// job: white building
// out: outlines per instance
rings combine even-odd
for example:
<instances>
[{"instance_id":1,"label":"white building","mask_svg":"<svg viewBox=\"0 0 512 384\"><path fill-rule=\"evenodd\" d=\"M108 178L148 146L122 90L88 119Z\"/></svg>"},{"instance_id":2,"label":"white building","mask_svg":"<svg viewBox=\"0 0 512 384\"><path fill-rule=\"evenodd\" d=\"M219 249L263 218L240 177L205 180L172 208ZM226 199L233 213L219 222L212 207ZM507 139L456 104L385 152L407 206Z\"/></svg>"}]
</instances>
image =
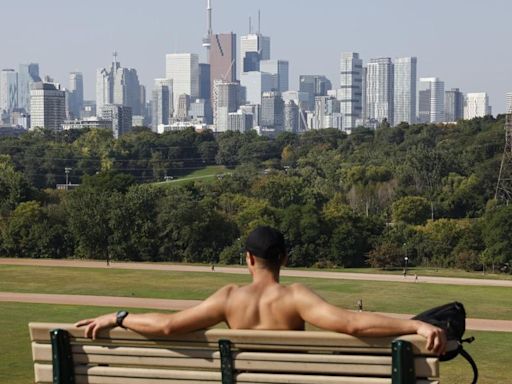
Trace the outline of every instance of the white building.
<instances>
[{"instance_id":1,"label":"white building","mask_svg":"<svg viewBox=\"0 0 512 384\"><path fill-rule=\"evenodd\" d=\"M468 93L465 98L464 119L472 119L476 117L483 117L491 114L488 95L484 91L479 93Z\"/></svg>"},{"instance_id":2,"label":"white building","mask_svg":"<svg viewBox=\"0 0 512 384\"><path fill-rule=\"evenodd\" d=\"M350 130L356 127L356 120L362 117L363 99L363 62L358 53L350 52L344 52L341 54L340 67L340 87L335 94L340 103L340 111L343 116L343 130Z\"/></svg>"},{"instance_id":3,"label":"white building","mask_svg":"<svg viewBox=\"0 0 512 384\"><path fill-rule=\"evenodd\" d=\"M371 59L367 66L366 98L367 118L376 121L380 123L383 119L387 119L388 123L393 125L394 99L394 77L393 64L390 58L378 58Z\"/></svg>"},{"instance_id":4,"label":"white building","mask_svg":"<svg viewBox=\"0 0 512 384\"><path fill-rule=\"evenodd\" d=\"M3 69L0 73L0 112L5 111L9 116L13 110L17 108L18 86L18 77L16 71L12 69Z\"/></svg>"},{"instance_id":5,"label":"white building","mask_svg":"<svg viewBox=\"0 0 512 384\"><path fill-rule=\"evenodd\" d=\"M33 85L30 94L31 106L30 104L31 114L31 128L45 128L55 130L61 130L66 117L66 98L65 91L61 90L58 84L38 82Z\"/></svg>"},{"instance_id":6,"label":"white building","mask_svg":"<svg viewBox=\"0 0 512 384\"><path fill-rule=\"evenodd\" d=\"M71 72L69 75L69 90L68 88L69 96L68 102L69 108L69 113L74 119L78 119L84 104L84 97L83 74L80 72Z\"/></svg>"},{"instance_id":7,"label":"white building","mask_svg":"<svg viewBox=\"0 0 512 384\"><path fill-rule=\"evenodd\" d=\"M178 53L174 54L166 54L166 79L173 79L173 93L175 96L184 94L188 95L193 99L199 97L199 58L197 54L187 53ZM173 109L176 114L178 108L178 97L174 97L173 104Z\"/></svg>"},{"instance_id":8,"label":"white building","mask_svg":"<svg viewBox=\"0 0 512 384\"><path fill-rule=\"evenodd\" d=\"M289 62L284 60L262 60L260 63L260 71L262 72L269 73L272 77L273 81L273 85L272 90L282 92L288 91L289 87Z\"/></svg>"},{"instance_id":9,"label":"white building","mask_svg":"<svg viewBox=\"0 0 512 384\"><path fill-rule=\"evenodd\" d=\"M512 92L508 92L506 95L506 106L505 113L511 114L512 112Z\"/></svg>"},{"instance_id":10,"label":"white building","mask_svg":"<svg viewBox=\"0 0 512 384\"><path fill-rule=\"evenodd\" d=\"M444 122L445 118L445 91L444 82L436 77L431 77L429 78L420 78L420 121L433 123ZM430 109L428 112L428 107L430 104Z\"/></svg>"},{"instance_id":11,"label":"white building","mask_svg":"<svg viewBox=\"0 0 512 384\"><path fill-rule=\"evenodd\" d=\"M152 131L157 132L158 125L169 125L171 117L173 113L173 81L170 79L165 79L161 78L159 79L155 79L155 84L152 93Z\"/></svg>"},{"instance_id":12,"label":"white building","mask_svg":"<svg viewBox=\"0 0 512 384\"><path fill-rule=\"evenodd\" d=\"M247 103L254 104L261 104L261 98L263 92L268 92L272 90L274 84L274 80L271 74L257 71L252 71L240 74L240 80L241 86L245 87L245 99Z\"/></svg>"},{"instance_id":13,"label":"white building","mask_svg":"<svg viewBox=\"0 0 512 384\"><path fill-rule=\"evenodd\" d=\"M405 57L395 59L394 64L394 115L393 120L395 124L406 122L412 125L416 120L416 112L417 68L417 57Z\"/></svg>"}]
</instances>

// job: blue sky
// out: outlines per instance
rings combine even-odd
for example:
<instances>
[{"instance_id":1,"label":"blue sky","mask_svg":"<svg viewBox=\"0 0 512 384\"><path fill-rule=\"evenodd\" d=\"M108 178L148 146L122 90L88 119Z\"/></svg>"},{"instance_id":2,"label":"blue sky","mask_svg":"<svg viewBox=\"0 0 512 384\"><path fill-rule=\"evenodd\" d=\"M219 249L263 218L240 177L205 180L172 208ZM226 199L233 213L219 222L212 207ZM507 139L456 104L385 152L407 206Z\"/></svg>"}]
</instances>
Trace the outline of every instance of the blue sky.
<instances>
[{"instance_id":1,"label":"blue sky","mask_svg":"<svg viewBox=\"0 0 512 384\"><path fill-rule=\"evenodd\" d=\"M418 76L437 76L444 80L447 88L458 87L465 92L488 91L494 114L504 111L504 93L512 91L512 55L509 26L512 15L512 1L508 0L431 0L427 1L413 0L212 0L214 9L213 32L234 32L240 35L247 33L249 15L256 25L258 8L262 14L262 33L271 37L272 58L290 60L290 85L296 88L299 74L326 74L337 86L340 51L358 51L365 62L372 57L418 56ZM0 68L17 68L20 62L39 62L42 75L47 74L66 85L68 72L78 70L84 73L86 98L94 98L95 69L109 65L113 50L117 50L123 66L137 68L142 83L151 88L152 79L164 75L165 54L172 52L196 52L204 56L201 40L206 30L205 0L43 0L2 0L0 31Z\"/></svg>"}]
</instances>

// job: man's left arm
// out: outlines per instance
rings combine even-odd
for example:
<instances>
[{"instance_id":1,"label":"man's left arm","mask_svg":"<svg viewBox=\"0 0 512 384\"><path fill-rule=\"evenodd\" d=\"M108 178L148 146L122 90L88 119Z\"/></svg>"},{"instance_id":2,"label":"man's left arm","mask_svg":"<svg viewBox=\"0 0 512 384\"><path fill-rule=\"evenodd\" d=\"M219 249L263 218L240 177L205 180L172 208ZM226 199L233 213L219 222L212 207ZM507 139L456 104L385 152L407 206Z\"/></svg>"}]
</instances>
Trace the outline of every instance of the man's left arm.
<instances>
[{"instance_id":1,"label":"man's left arm","mask_svg":"<svg viewBox=\"0 0 512 384\"><path fill-rule=\"evenodd\" d=\"M200 329L204 329L219 323L225 320L225 305L234 286L225 286L216 292L197 306L172 314L151 313L139 314L130 314L124 318L122 325L126 328L145 335L164 336L175 334L185 333ZM76 327L85 327L84 332L85 336L94 339L97 337L99 331L117 326L116 312L95 318L82 320L75 324Z\"/></svg>"}]
</instances>

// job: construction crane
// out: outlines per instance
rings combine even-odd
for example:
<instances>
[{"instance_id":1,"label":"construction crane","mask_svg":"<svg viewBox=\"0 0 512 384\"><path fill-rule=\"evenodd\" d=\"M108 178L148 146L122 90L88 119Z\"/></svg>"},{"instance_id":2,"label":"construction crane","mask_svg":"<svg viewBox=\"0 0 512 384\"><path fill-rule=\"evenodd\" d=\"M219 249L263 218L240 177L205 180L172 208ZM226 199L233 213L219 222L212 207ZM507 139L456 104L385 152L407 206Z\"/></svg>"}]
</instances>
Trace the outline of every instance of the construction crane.
<instances>
[{"instance_id":1,"label":"construction crane","mask_svg":"<svg viewBox=\"0 0 512 384\"><path fill-rule=\"evenodd\" d=\"M512 105L506 116L505 121L505 146L499 173L495 195L495 199L508 205L512 200Z\"/></svg>"}]
</instances>

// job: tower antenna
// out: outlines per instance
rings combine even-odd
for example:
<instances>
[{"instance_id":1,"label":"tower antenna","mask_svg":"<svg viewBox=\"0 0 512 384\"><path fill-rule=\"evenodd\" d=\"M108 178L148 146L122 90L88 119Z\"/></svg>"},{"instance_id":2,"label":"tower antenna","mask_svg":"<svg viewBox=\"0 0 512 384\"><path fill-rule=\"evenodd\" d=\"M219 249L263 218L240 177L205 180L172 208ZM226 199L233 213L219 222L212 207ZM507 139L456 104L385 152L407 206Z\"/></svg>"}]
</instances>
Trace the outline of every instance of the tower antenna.
<instances>
[{"instance_id":1,"label":"tower antenna","mask_svg":"<svg viewBox=\"0 0 512 384\"><path fill-rule=\"evenodd\" d=\"M249 19L249 34L252 34L252 20L250 16Z\"/></svg>"},{"instance_id":2,"label":"tower antenna","mask_svg":"<svg viewBox=\"0 0 512 384\"><path fill-rule=\"evenodd\" d=\"M261 32L261 12L262 11L258 10L258 32L256 33L260 34Z\"/></svg>"}]
</instances>

